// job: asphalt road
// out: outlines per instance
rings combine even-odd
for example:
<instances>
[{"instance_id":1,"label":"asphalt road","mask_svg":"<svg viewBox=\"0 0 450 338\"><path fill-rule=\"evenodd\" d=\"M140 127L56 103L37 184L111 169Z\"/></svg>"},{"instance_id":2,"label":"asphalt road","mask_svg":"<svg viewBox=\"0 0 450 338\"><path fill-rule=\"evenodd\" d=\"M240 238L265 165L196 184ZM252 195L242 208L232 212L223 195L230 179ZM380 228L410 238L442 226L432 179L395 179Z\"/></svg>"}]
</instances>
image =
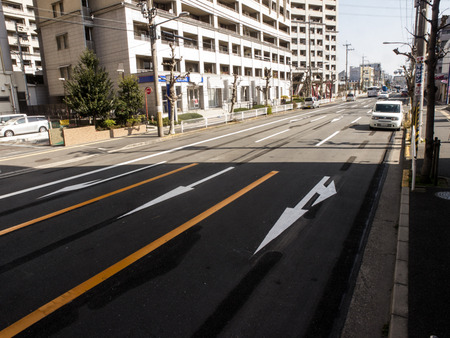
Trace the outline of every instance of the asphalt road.
<instances>
[{"instance_id":1,"label":"asphalt road","mask_svg":"<svg viewBox=\"0 0 450 338\"><path fill-rule=\"evenodd\" d=\"M146 337L233 336L270 337L327 336L345 311L340 306L348 295L355 257L367 232L367 223L382 176L382 162L393 134L389 131L370 131L368 127L369 112L374 100L361 99L353 102L330 105L312 110L301 110L185 134L159 142L145 135L69 148L16 149L0 146L0 276L0 336L19 333L25 336L52 336L70 337L89 336Z\"/></svg>"}]
</instances>

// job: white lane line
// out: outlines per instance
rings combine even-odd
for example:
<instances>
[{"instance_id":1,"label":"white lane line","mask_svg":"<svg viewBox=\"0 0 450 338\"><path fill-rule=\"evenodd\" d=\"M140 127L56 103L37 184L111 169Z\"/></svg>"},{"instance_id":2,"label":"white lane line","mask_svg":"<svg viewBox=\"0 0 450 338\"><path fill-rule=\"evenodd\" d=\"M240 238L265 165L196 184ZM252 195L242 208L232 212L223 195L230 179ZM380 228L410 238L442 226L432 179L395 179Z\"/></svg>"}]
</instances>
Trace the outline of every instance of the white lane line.
<instances>
[{"instance_id":1,"label":"white lane line","mask_svg":"<svg viewBox=\"0 0 450 338\"><path fill-rule=\"evenodd\" d=\"M163 161L158 163L150 165L140 168L127 172L111 177L101 180L96 180L82 183L65 187L54 192L48 194L41 197L39 198L44 198L55 194L64 192L78 190L82 189L99 184L112 180L129 175L141 171L166 163L166 161Z\"/></svg>"},{"instance_id":2,"label":"white lane line","mask_svg":"<svg viewBox=\"0 0 450 338\"><path fill-rule=\"evenodd\" d=\"M360 117L351 122L351 124L355 123L360 119L363 117Z\"/></svg>"},{"instance_id":3,"label":"white lane line","mask_svg":"<svg viewBox=\"0 0 450 338\"><path fill-rule=\"evenodd\" d=\"M372 110L368 110L370 111L367 111L367 115L368 114L372 113Z\"/></svg>"},{"instance_id":4,"label":"white lane line","mask_svg":"<svg viewBox=\"0 0 450 338\"><path fill-rule=\"evenodd\" d=\"M250 131L268 126L274 124L279 123L296 118L291 116L285 118L270 122L245 129L227 134L222 135L208 139L196 142L182 146L170 149L149 155L124 162L114 165L102 168L96 170L54 181L43 184L18 191L6 194L0 196L0 200L6 198L54 185L82 177L112 169L141 161L155 157L167 154L187 148L210 142ZM317 112L310 112L298 115L297 117L303 117Z\"/></svg>"},{"instance_id":5,"label":"white lane line","mask_svg":"<svg viewBox=\"0 0 450 338\"><path fill-rule=\"evenodd\" d=\"M333 123L342 119L343 117L343 115L339 116L341 117L336 118L329 122L332 123Z\"/></svg>"},{"instance_id":6,"label":"white lane line","mask_svg":"<svg viewBox=\"0 0 450 338\"><path fill-rule=\"evenodd\" d=\"M338 111L335 113L337 114L342 112L346 109L343 109Z\"/></svg>"},{"instance_id":7,"label":"white lane line","mask_svg":"<svg viewBox=\"0 0 450 338\"><path fill-rule=\"evenodd\" d=\"M180 186L154 199L153 200L118 217L118 219L125 217L154 205L175 197L177 196L193 190L195 186L205 182L225 173L235 168L233 167L228 167L228 168L207 177L191 184L187 186Z\"/></svg>"},{"instance_id":8,"label":"white lane line","mask_svg":"<svg viewBox=\"0 0 450 338\"><path fill-rule=\"evenodd\" d=\"M337 135L340 131L337 131L325 139L315 145L315 146L319 147L317 146L320 146L332 138Z\"/></svg>"},{"instance_id":9,"label":"white lane line","mask_svg":"<svg viewBox=\"0 0 450 338\"><path fill-rule=\"evenodd\" d=\"M63 165L81 161L97 155L88 155L86 156L78 157L71 159L63 161L51 163L35 167L37 168L35 169L42 169L55 167Z\"/></svg>"},{"instance_id":10,"label":"white lane line","mask_svg":"<svg viewBox=\"0 0 450 338\"><path fill-rule=\"evenodd\" d=\"M324 118L328 115L326 115L312 120L309 122L314 122Z\"/></svg>"},{"instance_id":11,"label":"white lane line","mask_svg":"<svg viewBox=\"0 0 450 338\"><path fill-rule=\"evenodd\" d=\"M268 139L281 134L289 131L289 129L282 131L271 135L259 140L255 141L255 143L259 143L260 142Z\"/></svg>"}]
</instances>

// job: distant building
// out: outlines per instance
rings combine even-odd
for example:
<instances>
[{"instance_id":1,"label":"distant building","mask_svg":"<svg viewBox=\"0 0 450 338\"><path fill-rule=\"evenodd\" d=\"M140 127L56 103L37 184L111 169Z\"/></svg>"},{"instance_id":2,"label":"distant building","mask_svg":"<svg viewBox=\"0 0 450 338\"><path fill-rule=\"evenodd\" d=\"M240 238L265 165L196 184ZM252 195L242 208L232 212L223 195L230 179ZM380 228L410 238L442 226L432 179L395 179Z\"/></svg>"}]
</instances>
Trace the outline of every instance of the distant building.
<instances>
[{"instance_id":1,"label":"distant building","mask_svg":"<svg viewBox=\"0 0 450 338\"><path fill-rule=\"evenodd\" d=\"M14 71L20 71L24 70L26 74L32 74L34 75L42 70L40 50L38 39L38 34L36 30L36 23L34 13L33 0L3 0L2 5L4 14L9 46L11 53L12 62ZM19 54L21 49L22 56Z\"/></svg>"},{"instance_id":2,"label":"distant building","mask_svg":"<svg viewBox=\"0 0 450 338\"><path fill-rule=\"evenodd\" d=\"M337 78L337 33L338 15L337 10L338 4L338 0L291 0L292 58L292 65L294 93L304 96L308 95L328 97L337 93L337 85L335 85Z\"/></svg>"},{"instance_id":3,"label":"distant building","mask_svg":"<svg viewBox=\"0 0 450 338\"><path fill-rule=\"evenodd\" d=\"M94 51L116 86L121 76L132 74L137 77L141 88L149 87L155 90L153 67L158 67L159 78L157 83L160 90L165 112L167 112L166 85L164 79L170 72L164 63L171 58L169 43L175 45L175 58L179 60L176 74L190 72L189 78L176 83L176 90L181 96L177 105L179 111L184 112L215 108L227 109L231 97L234 74L238 74L237 102L235 108L265 102L261 88L265 87L264 68L271 70L269 98L272 103L281 102L281 96L290 94L292 60L290 6L289 2L242 0L231 2L222 0L212 1L176 0L172 1L154 0L153 5L157 8L155 21L158 25L156 31L157 64L153 65L151 54L148 21L142 14L137 1L97 0L68 1L36 0L38 17L37 21L41 37L41 49L50 96L54 102L60 102L64 95L63 82L70 78L82 52L88 47ZM156 112L154 94L148 96L149 113ZM183 12L190 12L190 17L177 17Z\"/></svg>"},{"instance_id":4,"label":"distant building","mask_svg":"<svg viewBox=\"0 0 450 338\"><path fill-rule=\"evenodd\" d=\"M26 102L25 85L25 80L23 72L15 72L13 69L13 64L10 51L8 31L7 31L5 23L4 12L0 11L0 114L9 113L16 113L26 111L27 106ZM0 6L3 4L0 0Z\"/></svg>"}]
</instances>

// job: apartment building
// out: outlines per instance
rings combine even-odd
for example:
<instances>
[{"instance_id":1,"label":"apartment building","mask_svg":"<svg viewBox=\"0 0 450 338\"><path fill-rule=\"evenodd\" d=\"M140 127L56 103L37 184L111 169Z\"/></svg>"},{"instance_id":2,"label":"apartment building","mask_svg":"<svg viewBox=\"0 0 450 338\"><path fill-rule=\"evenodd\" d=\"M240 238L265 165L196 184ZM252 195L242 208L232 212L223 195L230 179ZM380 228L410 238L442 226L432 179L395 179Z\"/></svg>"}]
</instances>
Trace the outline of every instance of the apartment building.
<instances>
[{"instance_id":1,"label":"apartment building","mask_svg":"<svg viewBox=\"0 0 450 338\"><path fill-rule=\"evenodd\" d=\"M157 88L161 91L165 111L167 111L165 76L170 72L164 63L171 58L170 42L175 46L175 57L178 61L176 69L178 75L188 72L190 76L176 83L176 92L181 95L177 107L179 112L226 107L231 98L231 87L234 80L233 74L238 74L237 107L265 101L261 89L265 87L264 68L272 69L270 84L270 100L274 102L290 92L291 38L290 4L288 0L242 0L238 1L220 0L153 0L155 10L157 63L159 79ZM136 74L143 90L147 87L155 89L148 20L142 16L139 1L95 0L70 1L34 0L39 16L38 23L47 81L50 94L56 101L64 96L62 82L69 78L84 48L92 48L115 84L123 75ZM149 112L155 112L154 95L148 95ZM190 12L189 16L177 17L183 12Z\"/></svg>"},{"instance_id":2,"label":"apartment building","mask_svg":"<svg viewBox=\"0 0 450 338\"><path fill-rule=\"evenodd\" d=\"M338 0L291 0L292 59L293 85L295 94L303 96L313 96L330 97L337 93L337 33L338 17L337 13L338 5Z\"/></svg>"},{"instance_id":3,"label":"apartment building","mask_svg":"<svg viewBox=\"0 0 450 338\"><path fill-rule=\"evenodd\" d=\"M34 10L32 0L2 0L2 5L7 33L12 62L14 71L23 71L27 74L35 74L42 70L40 50Z\"/></svg>"}]
</instances>

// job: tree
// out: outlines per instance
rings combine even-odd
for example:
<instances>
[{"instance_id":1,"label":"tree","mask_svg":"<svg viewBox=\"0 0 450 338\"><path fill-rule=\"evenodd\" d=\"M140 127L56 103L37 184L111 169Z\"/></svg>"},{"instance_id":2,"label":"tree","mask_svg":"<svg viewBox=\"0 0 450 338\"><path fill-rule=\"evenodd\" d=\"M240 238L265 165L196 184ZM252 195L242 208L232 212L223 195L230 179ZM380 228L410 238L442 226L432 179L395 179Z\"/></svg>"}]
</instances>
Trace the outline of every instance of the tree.
<instances>
[{"instance_id":1,"label":"tree","mask_svg":"<svg viewBox=\"0 0 450 338\"><path fill-rule=\"evenodd\" d=\"M421 174L422 180L426 182L431 180L431 173L433 157L434 131L435 105L435 94L436 90L435 85L435 72L437 63L439 59L444 57L446 53L441 48L437 42L440 31L445 29L450 26L450 24L447 24L448 16L442 16L440 26L439 23L439 12L440 0L434 0L433 2L421 0L425 3L432 6L432 15L431 19L425 18L431 26L428 39L427 40L427 53L428 53L426 62L427 70L427 81L426 85L427 93L427 116L425 132L425 146L424 159L421 170Z\"/></svg>"},{"instance_id":2,"label":"tree","mask_svg":"<svg viewBox=\"0 0 450 338\"><path fill-rule=\"evenodd\" d=\"M269 95L270 85L270 81L272 77L272 69L270 68L264 68L264 79L266 83L264 88L259 87L255 87L264 94L265 106L268 106Z\"/></svg>"},{"instance_id":3,"label":"tree","mask_svg":"<svg viewBox=\"0 0 450 338\"><path fill-rule=\"evenodd\" d=\"M138 114L140 109L142 109L144 102L144 98L143 94L138 85L138 81L136 77L132 75L130 75L121 80L119 84L119 95L117 99L116 105L116 109L115 114L119 123L124 124L132 116Z\"/></svg>"},{"instance_id":4,"label":"tree","mask_svg":"<svg viewBox=\"0 0 450 338\"><path fill-rule=\"evenodd\" d=\"M232 87L232 92L231 103L230 112L228 113L232 114L233 112L234 106L236 101L237 93L237 88L238 74L234 74L234 81Z\"/></svg>"},{"instance_id":5,"label":"tree","mask_svg":"<svg viewBox=\"0 0 450 338\"><path fill-rule=\"evenodd\" d=\"M170 116L170 125L169 134L175 134L175 106L178 99L181 95L177 95L176 92L175 85L178 79L183 79L189 76L189 72L183 75L174 76L174 72L175 68L178 61L175 59L175 55L174 50L175 48L171 42L169 45L172 51L171 60L162 64L165 66L168 66L170 71L168 80L166 79L169 85L169 95L166 94L166 98L169 100L170 104L169 114ZM181 61L181 57L179 61Z\"/></svg>"},{"instance_id":6,"label":"tree","mask_svg":"<svg viewBox=\"0 0 450 338\"><path fill-rule=\"evenodd\" d=\"M105 118L110 111L114 108L113 86L107 72L99 66L99 60L92 50L86 49L80 57L79 63L75 66L72 78L65 82L66 96L64 100L68 107L84 117L92 117L95 125L97 117Z\"/></svg>"}]
</instances>

